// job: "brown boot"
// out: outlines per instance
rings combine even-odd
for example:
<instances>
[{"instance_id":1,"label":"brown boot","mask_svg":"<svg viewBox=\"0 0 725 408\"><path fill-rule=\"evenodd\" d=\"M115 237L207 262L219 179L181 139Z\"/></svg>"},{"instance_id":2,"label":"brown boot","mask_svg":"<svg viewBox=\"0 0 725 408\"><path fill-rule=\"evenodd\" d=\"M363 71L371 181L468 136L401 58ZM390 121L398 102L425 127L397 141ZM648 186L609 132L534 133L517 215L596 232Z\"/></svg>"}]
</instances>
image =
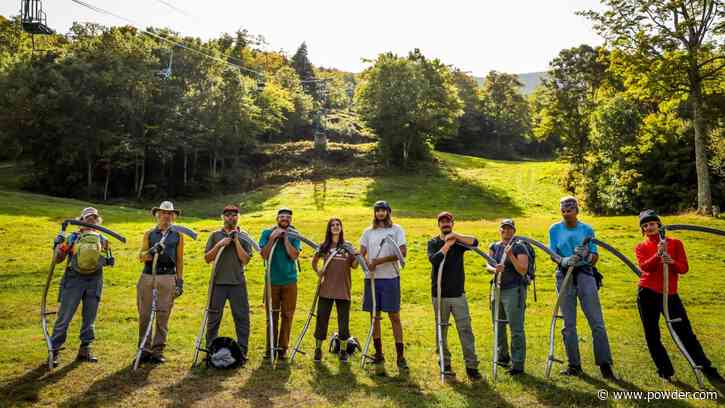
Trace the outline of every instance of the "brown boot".
<instances>
[{"instance_id":1,"label":"brown boot","mask_svg":"<svg viewBox=\"0 0 725 408\"><path fill-rule=\"evenodd\" d=\"M93 363L97 363L98 359L92 354L91 349L89 344L82 344L79 349L78 354L76 360L81 361Z\"/></svg>"}]
</instances>

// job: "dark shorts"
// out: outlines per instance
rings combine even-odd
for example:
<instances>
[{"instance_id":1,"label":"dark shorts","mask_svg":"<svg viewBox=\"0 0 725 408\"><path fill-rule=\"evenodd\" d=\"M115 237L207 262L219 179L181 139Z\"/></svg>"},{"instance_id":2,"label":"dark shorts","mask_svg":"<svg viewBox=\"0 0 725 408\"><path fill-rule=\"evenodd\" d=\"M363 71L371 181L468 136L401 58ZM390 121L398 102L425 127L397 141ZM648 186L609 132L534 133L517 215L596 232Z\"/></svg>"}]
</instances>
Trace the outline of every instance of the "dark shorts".
<instances>
[{"instance_id":1,"label":"dark shorts","mask_svg":"<svg viewBox=\"0 0 725 408\"><path fill-rule=\"evenodd\" d=\"M397 277L392 279L376 279L375 282L376 307L377 311L390 312L400 312L400 278ZM370 285L370 279L365 279L364 281L365 285L363 299L363 311L372 312L372 305Z\"/></svg>"}]
</instances>

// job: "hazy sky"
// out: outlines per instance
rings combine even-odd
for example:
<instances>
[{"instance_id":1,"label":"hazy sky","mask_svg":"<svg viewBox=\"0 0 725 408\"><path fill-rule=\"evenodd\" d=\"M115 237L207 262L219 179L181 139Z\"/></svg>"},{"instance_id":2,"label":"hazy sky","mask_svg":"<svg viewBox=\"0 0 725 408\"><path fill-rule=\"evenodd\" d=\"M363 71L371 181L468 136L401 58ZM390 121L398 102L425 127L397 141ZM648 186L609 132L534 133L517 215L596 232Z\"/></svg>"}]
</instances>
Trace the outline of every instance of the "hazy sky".
<instances>
[{"instance_id":1,"label":"hazy sky","mask_svg":"<svg viewBox=\"0 0 725 408\"><path fill-rule=\"evenodd\" d=\"M265 37L271 49L293 53L302 41L307 41L311 62L316 65L358 72L367 65L360 60L388 51L404 54L419 47L426 56L439 59L481 77L491 70L520 73L544 70L561 49L582 44L598 45L603 41L593 31L588 21L574 14L576 10L600 8L597 0L537 0L479 1L445 0L441 1L373 0L362 2L322 0L296 1L271 0L252 2L212 0L83 0L93 5L110 11L132 20L141 26L167 27L182 34L208 38L242 28ZM56 32L65 33L74 21L100 23L106 25L124 25L123 21L97 13L67 0L42 0L49 24ZM0 14L7 16L18 14L20 0L0 0Z\"/></svg>"}]
</instances>

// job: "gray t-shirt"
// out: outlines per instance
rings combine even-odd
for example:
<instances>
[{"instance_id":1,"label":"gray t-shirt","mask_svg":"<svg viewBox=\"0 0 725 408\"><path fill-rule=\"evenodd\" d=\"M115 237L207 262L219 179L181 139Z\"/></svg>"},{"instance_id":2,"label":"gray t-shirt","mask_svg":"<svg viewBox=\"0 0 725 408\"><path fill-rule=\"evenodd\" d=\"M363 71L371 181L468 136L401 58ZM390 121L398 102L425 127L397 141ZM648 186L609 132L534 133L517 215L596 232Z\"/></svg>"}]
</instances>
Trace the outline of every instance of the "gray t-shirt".
<instances>
[{"instance_id":1,"label":"gray t-shirt","mask_svg":"<svg viewBox=\"0 0 725 408\"><path fill-rule=\"evenodd\" d=\"M223 249L217 264L215 279L215 284L228 285L232 285L241 284L244 280L244 269L238 256L233 242ZM220 241L227 236L226 232L222 229L214 232L210 235L207 243L205 252L207 253ZM250 245L244 240L240 240L241 245L248 254L252 257L252 250Z\"/></svg>"}]
</instances>

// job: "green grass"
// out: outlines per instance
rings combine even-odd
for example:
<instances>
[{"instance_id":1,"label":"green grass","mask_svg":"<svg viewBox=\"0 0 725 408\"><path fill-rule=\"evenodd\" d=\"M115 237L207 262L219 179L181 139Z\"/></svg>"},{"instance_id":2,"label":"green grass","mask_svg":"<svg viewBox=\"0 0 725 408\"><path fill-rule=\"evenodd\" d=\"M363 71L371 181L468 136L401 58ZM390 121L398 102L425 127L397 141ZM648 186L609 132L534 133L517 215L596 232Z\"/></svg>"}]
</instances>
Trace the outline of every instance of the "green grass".
<instances>
[{"instance_id":1,"label":"green grass","mask_svg":"<svg viewBox=\"0 0 725 408\"><path fill-rule=\"evenodd\" d=\"M291 183L252 192L176 203L184 211L179 222L201 231L200 240L187 246L184 295L176 301L171 320L166 366L130 372L137 335L135 285L141 266L136 259L142 233L153 225L147 210L99 205L107 226L129 237L128 245L114 244L117 267L107 270L102 302L97 321L95 351L101 360L97 365L71 363L78 345L79 315L71 326L62 366L49 376L44 367L46 351L38 321L39 302L50 256L50 243L62 219L75 216L88 203L19 192L4 183L0 195L0 239L5 244L0 259L0 356L0 406L105 406L190 405L295 406L402 406L410 407L519 406L604 406L595 394L598 389L639 391L696 390L693 375L663 329L663 337L676 369L677 385L664 384L658 379L646 347L635 303L636 277L610 255L603 255L601 265L606 284L600 293L619 381L603 381L593 361L590 333L583 315L579 316L584 378L542 377L548 342L548 325L554 299L552 267L542 254L538 256L538 303L529 296L526 319L527 341L527 376L514 379L501 370L497 384L490 382L491 336L488 279L479 257L467 256L467 287L481 368L488 379L473 385L466 380L457 336L449 336L459 381L444 385L438 382L432 307L430 303L430 267L425 254L425 243L436 231L435 214L446 209L457 215L456 229L489 242L497 237L497 218L515 216L520 234L544 240L549 225L557 220L558 199L562 194L556 180L565 166L551 162L507 162L436 153L441 165L436 171ZM261 360L264 344L263 274L260 257L254 257L247 273L252 311L251 359L245 368L230 372L188 369L204 306L209 268L203 261L203 246L209 232L219 226L218 210L229 201L242 206L241 226L256 235L272 224L276 208L283 205L295 209L294 225L314 240L322 239L326 220L333 215L342 217L347 238L356 240L370 221L372 201L386 198L394 207L394 220L405 228L409 243L409 260L402 277L403 299L402 315L410 374L402 377L396 370L389 323L384 323L383 340L388 357L387 378L361 371L356 363L342 368L329 354L317 368L308 356L300 356L294 367L272 371ZM724 367L725 304L722 293L725 253L719 249L723 242L714 236L678 233L685 240L692 271L681 280L680 289L698 337L715 366ZM581 218L595 227L598 236L629 255L640 238L636 217L595 217L585 214ZM316 282L309 266L310 250L304 250L293 341L305 320ZM367 317L359 311L362 282L359 270L353 281L352 333L363 339L367 330ZM688 215L667 217L666 222L693 223L725 228L725 222ZM714 401L667 401L668 406L713 406ZM227 311L221 333L232 336L233 324ZM49 299L55 298L61 271L57 271ZM641 401L608 402L618 406L645 405ZM312 351L311 331L305 341L305 350ZM557 333L557 354L563 357L563 346Z\"/></svg>"}]
</instances>

